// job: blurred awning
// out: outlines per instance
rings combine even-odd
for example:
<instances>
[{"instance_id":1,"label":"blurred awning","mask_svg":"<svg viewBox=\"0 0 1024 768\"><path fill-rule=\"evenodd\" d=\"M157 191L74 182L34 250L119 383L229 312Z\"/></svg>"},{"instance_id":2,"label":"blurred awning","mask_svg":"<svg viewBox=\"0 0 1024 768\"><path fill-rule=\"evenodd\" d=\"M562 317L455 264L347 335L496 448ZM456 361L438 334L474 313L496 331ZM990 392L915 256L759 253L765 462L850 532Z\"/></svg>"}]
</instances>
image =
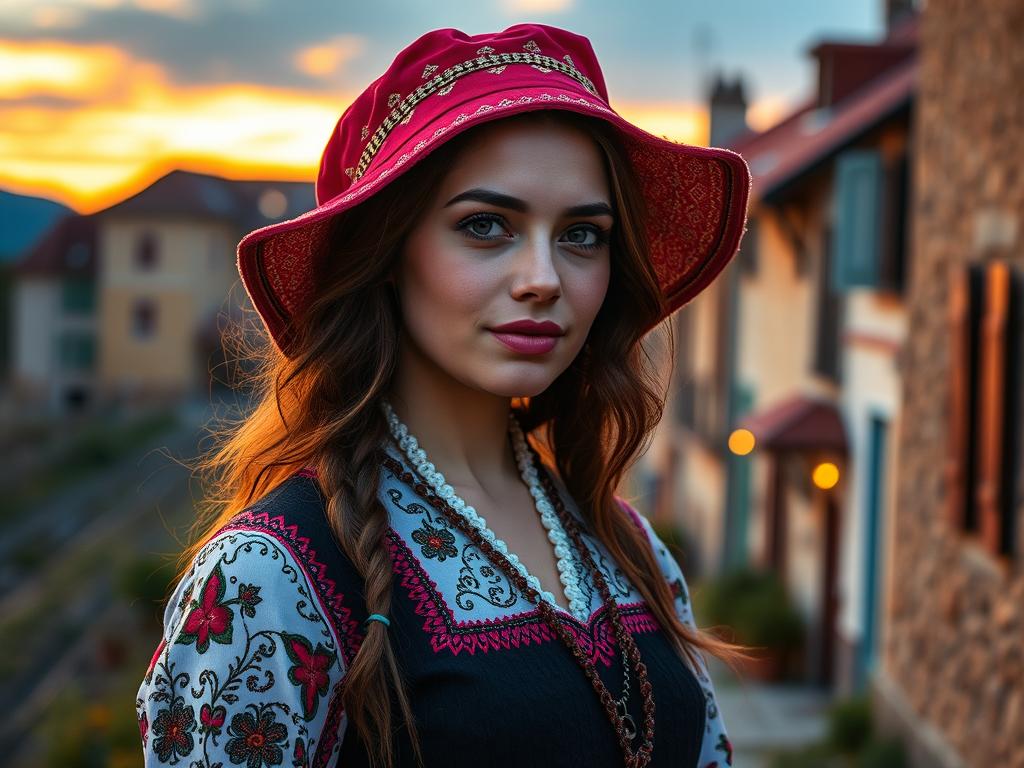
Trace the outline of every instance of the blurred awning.
<instances>
[{"instance_id":1,"label":"blurred awning","mask_svg":"<svg viewBox=\"0 0 1024 768\"><path fill-rule=\"evenodd\" d=\"M750 430L755 438L755 445L764 449L775 450L805 451L829 450L847 453L846 435L841 416L834 403L804 394L798 394L746 415L737 426Z\"/></svg>"}]
</instances>

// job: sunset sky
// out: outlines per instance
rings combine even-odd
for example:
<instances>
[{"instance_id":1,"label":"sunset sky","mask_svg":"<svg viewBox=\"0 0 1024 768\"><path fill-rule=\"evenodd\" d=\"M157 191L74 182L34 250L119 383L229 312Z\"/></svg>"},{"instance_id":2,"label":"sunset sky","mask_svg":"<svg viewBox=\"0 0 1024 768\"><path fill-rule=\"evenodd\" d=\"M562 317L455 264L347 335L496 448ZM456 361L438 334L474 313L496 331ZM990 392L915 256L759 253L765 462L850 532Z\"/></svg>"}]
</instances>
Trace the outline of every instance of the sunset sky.
<instances>
[{"instance_id":1,"label":"sunset sky","mask_svg":"<svg viewBox=\"0 0 1024 768\"><path fill-rule=\"evenodd\" d=\"M710 73L743 74L752 106L749 117L754 127L765 127L812 89L812 71L805 49L823 37L870 41L882 33L882 0L779 0L651 1L589 0L374 0L368 3L334 0L4 0L0 5L0 190L48 197L88 213L120 200L174 167L237 178L312 180L323 146L340 113L367 84L381 74L401 49L427 30L452 26L474 35L529 21L561 26L590 38L600 61L614 109L650 132L693 143L706 142L705 87Z\"/></svg>"}]
</instances>

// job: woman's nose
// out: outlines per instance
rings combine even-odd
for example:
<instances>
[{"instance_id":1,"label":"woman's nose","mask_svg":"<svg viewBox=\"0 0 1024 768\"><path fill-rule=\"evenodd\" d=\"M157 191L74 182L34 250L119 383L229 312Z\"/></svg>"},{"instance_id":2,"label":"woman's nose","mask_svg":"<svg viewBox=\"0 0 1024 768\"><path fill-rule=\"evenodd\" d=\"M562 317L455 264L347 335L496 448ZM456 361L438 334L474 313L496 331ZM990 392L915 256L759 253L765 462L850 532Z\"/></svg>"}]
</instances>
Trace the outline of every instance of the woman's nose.
<instances>
[{"instance_id":1,"label":"woman's nose","mask_svg":"<svg viewBox=\"0 0 1024 768\"><path fill-rule=\"evenodd\" d=\"M545 299L560 295L561 289L561 279L556 266L557 246L545 236L538 236L532 238L519 252L514 262L513 293L518 299L530 295Z\"/></svg>"}]
</instances>

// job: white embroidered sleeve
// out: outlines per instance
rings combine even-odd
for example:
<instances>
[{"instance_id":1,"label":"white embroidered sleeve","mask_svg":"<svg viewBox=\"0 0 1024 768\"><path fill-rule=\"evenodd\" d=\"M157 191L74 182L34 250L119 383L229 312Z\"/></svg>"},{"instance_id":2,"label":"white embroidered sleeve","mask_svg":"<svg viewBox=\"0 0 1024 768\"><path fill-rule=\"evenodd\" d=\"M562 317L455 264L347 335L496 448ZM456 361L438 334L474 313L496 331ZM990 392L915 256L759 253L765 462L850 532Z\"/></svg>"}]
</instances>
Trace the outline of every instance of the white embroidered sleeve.
<instances>
[{"instance_id":1,"label":"white embroidered sleeve","mask_svg":"<svg viewBox=\"0 0 1024 768\"><path fill-rule=\"evenodd\" d=\"M717 701L713 684L704 659L697 653L700 670L697 679L705 694L706 706L706 724L698 764L699 768L721 768L732 765L732 748ZM696 625L691 605L688 587L680 565L654 530L649 520L620 499L633 513L643 526L662 570L673 591L677 613L682 622L695 630Z\"/></svg>"},{"instance_id":2,"label":"white embroidered sleeve","mask_svg":"<svg viewBox=\"0 0 1024 768\"><path fill-rule=\"evenodd\" d=\"M257 532L229 531L212 538L196 556L188 573L179 582L164 614L164 634L138 692L136 706L146 766L180 764L184 766L277 765L307 766L319 749L339 750L346 722L337 697L345 671L334 632L303 571L289 551L273 538Z\"/></svg>"}]
</instances>

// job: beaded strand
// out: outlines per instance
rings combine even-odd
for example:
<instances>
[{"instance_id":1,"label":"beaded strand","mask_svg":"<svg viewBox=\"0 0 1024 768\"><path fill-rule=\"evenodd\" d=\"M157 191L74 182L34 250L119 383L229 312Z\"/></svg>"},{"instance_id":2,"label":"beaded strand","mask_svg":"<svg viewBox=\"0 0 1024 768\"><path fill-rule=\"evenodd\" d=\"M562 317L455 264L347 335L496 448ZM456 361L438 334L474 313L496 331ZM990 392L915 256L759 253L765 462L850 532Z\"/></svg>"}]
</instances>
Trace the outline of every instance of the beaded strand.
<instances>
[{"instance_id":1,"label":"beaded strand","mask_svg":"<svg viewBox=\"0 0 1024 768\"><path fill-rule=\"evenodd\" d=\"M636 752L630 747L632 716L620 713L615 700L599 675L593 663L559 619L554 608L527 580L503 552L482 536L480 528L451 507L446 500L437 494L421 476L408 471L382 448L380 453L383 464L397 477L414 487L416 491L470 539L494 565L504 571L531 603L536 603L543 618L569 649L591 682L614 728L624 756L626 768L643 768L649 763L653 749L654 723L654 701L647 671L634 640L624 626L616 604L603 577L580 538L578 526L566 511L549 475L536 454L531 451L541 484L554 501L554 508L564 528L572 539L592 574L601 594L617 640L626 655L633 661L643 698L644 728L644 741Z\"/></svg>"}]
</instances>

